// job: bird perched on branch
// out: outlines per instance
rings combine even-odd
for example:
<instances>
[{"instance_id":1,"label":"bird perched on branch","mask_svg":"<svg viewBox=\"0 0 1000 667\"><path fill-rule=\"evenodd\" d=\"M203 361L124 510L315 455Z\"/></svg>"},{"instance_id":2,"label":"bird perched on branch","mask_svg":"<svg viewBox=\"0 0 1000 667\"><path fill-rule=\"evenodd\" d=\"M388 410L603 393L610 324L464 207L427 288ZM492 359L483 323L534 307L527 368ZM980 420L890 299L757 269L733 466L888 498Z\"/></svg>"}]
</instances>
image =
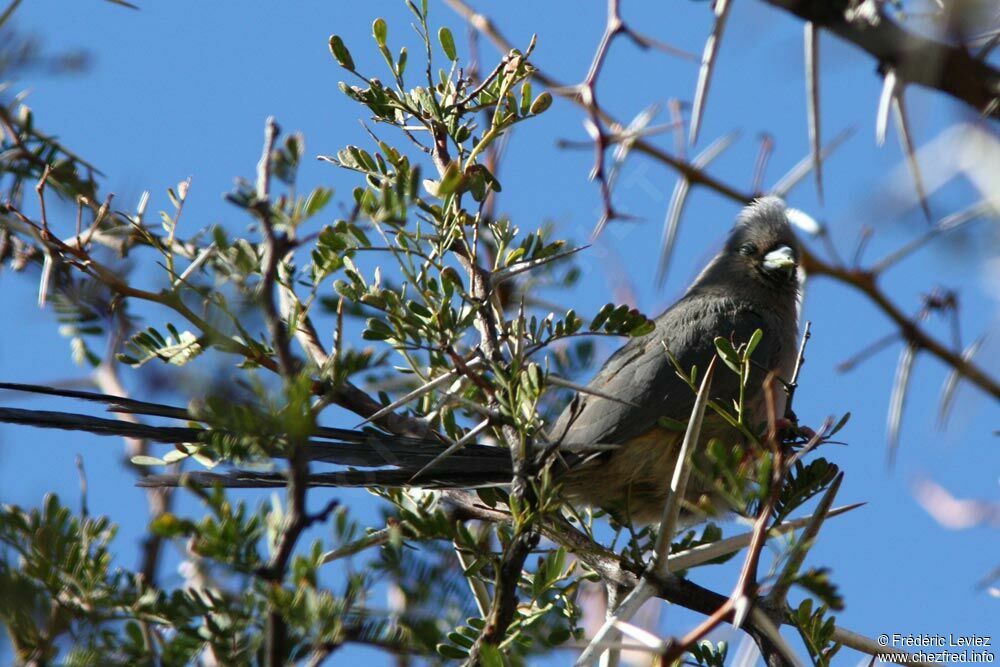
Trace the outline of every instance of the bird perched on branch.
<instances>
[{"instance_id":1,"label":"bird perched on branch","mask_svg":"<svg viewBox=\"0 0 1000 667\"><path fill-rule=\"evenodd\" d=\"M744 397L744 422L754 427L768 420L763 380L771 372L780 379L790 378L796 358L798 295L798 246L781 199L767 196L752 203L741 212L723 248L707 265L681 299L656 318L654 331L630 340L609 359L584 391L577 393L537 449L559 453L553 468L568 499L609 509L641 523L660 517L684 433L663 424L689 420L696 394L677 370L697 367L702 373L716 354L715 340L721 336L738 349L759 329L763 335L752 356L751 370ZM310 474L309 483L318 486L415 486L431 488L468 488L509 483L512 475L511 457L505 448L472 443L442 459L443 444L439 440L348 429L319 428L307 447L310 459L345 466L346 470ZM80 415L0 408L0 421L143 438L159 442L196 442L202 432L195 428L150 426ZM284 486L284 473L236 471L227 473L183 473L192 483L237 487ZM711 478L694 474L685 496L687 514L721 510ZM130 412L189 418L184 410L83 392L41 391L102 401ZM705 443L714 437L731 442L743 441L740 432L720 417L707 413L699 442L694 449L695 460L704 460ZM709 395L721 405L732 405L739 395L740 379L736 373L716 372ZM142 485L178 485L181 475L156 475L144 478ZM784 391L775 392L777 416L784 413ZM0 385L24 389L24 385Z\"/></svg>"}]
</instances>

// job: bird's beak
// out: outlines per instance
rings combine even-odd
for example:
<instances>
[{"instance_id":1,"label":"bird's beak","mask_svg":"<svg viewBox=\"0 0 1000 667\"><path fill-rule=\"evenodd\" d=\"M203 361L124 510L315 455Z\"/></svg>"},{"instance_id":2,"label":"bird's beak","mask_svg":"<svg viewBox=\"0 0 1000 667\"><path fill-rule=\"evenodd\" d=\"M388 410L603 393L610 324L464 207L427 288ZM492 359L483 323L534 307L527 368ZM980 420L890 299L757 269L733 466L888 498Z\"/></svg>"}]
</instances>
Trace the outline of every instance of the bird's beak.
<instances>
[{"instance_id":1,"label":"bird's beak","mask_svg":"<svg viewBox=\"0 0 1000 667\"><path fill-rule=\"evenodd\" d=\"M793 249L787 245L783 245L773 250L765 255L762 263L765 270L770 271L782 270L788 272L793 271L797 265Z\"/></svg>"}]
</instances>

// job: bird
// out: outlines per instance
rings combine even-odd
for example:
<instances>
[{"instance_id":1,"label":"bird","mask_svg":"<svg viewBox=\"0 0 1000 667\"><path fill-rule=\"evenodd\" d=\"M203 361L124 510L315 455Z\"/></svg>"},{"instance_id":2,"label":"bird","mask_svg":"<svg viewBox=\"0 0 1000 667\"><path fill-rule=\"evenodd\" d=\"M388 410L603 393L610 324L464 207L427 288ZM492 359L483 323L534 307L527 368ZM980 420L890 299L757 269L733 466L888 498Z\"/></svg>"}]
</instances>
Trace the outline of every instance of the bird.
<instances>
[{"instance_id":1,"label":"bird","mask_svg":"<svg viewBox=\"0 0 1000 667\"><path fill-rule=\"evenodd\" d=\"M743 401L745 424L763 425L769 416L764 386L769 375L788 382L797 358L798 317L800 306L799 245L784 200L771 196L756 199L740 211L722 247L679 299L654 319L651 332L631 338L607 360L585 389L576 393L536 447L536 452L557 453L554 471L566 500L606 510L616 517L642 524L660 519L684 434L668 422L688 421L697 395L679 370L706 369L717 354L716 340L723 337L738 349L760 329L762 336L753 353ZM319 427L307 443L309 460L339 465L347 469L309 474L309 486L422 487L432 489L478 488L511 483L512 461L505 447L472 442L443 458L440 439L385 433L372 428L362 430ZM143 438L158 442L198 441L199 428L152 426L90 416L0 407L0 421ZM704 471L707 443L713 439L746 445L744 433L716 414L706 413L700 436L692 451L697 464L682 502L686 521L731 511L712 476ZM175 486L182 483L236 487L278 487L287 483L284 472L237 470L224 473L194 472L143 476L140 486ZM122 411L190 419L185 410L93 393L0 383L0 388L38 391L107 403ZM740 393L740 376L725 369L713 377L710 397L720 405L733 405ZM785 392L772 392L774 414L784 415Z\"/></svg>"},{"instance_id":2,"label":"bird","mask_svg":"<svg viewBox=\"0 0 1000 667\"><path fill-rule=\"evenodd\" d=\"M780 380L790 378L797 355L799 297L798 244L781 198L760 198L741 211L723 247L697 277L683 296L656 318L653 332L631 340L610 357L588 387L601 393L577 394L556 422L551 435L562 443L561 449L571 451L601 442L614 445L606 456L590 460L566 476L564 485L567 496L599 507L623 509L634 522L647 523L660 518L684 433L661 426L663 417L686 422L694 406L695 394L677 370L706 369L716 353L715 339L721 337L738 346L760 329L763 335L752 357L754 362L744 398L745 422L759 425L767 421L767 406L762 385L770 372ZM713 480L697 473L687 486L686 511L716 514L720 501ZM716 415L707 414L695 453L703 460L706 443L714 437L730 443L742 439L735 429ZM710 394L721 405L732 405L739 392L739 377L734 373L717 373ZM775 392L775 413L784 415L785 392ZM628 400L614 401L609 396Z\"/></svg>"}]
</instances>

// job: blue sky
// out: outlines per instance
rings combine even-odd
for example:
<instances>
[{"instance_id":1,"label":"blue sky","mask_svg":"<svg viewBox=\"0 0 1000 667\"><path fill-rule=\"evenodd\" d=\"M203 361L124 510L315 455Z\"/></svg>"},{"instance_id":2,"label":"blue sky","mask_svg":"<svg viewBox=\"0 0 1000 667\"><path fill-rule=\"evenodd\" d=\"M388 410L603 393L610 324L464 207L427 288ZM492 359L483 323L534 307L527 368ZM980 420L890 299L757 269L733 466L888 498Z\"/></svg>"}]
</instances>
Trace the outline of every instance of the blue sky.
<instances>
[{"instance_id":1,"label":"blue sky","mask_svg":"<svg viewBox=\"0 0 1000 667\"><path fill-rule=\"evenodd\" d=\"M307 157L369 141L357 120L362 109L338 92L336 83L345 77L328 53L329 34L342 34L362 72L388 77L369 33L375 16L387 18L390 44L418 49L403 2L149 2L137 12L96 1L33 0L18 10L16 26L54 51L82 48L92 56L92 68L77 76L28 75L14 87L28 89L37 124L101 167L119 208L132 208L144 188L152 191L151 210L170 207L164 191L189 176L194 180L182 223L187 232L218 222L242 230L247 221L221 198L236 176L252 177L267 115L274 115L285 130L305 133ZM809 563L830 566L848 604L838 621L860 633L990 633L997 630L997 602L974 585L998 564L996 526L954 531L938 525L912 498L914 481L929 477L960 498L996 499L1000 460L996 447L997 404L972 388L962 389L948 431L936 428L937 397L947 369L927 355L919 357L903 423L898 460L894 469L886 468L885 421L898 344L844 376L834 366L892 328L870 304L841 286L819 278L807 284L804 315L814 326L796 412L809 425L849 410L855 416L841 435L848 445L824 452L847 472L837 503L867 501L866 507L826 525ZM709 170L719 178L749 190L759 134L769 132L777 140L765 183L772 183L808 152L800 22L760 2L736 2L712 85L698 150L723 133L741 129L741 138ZM820 206L810 179L793 191L789 203L828 223L842 255L851 256L862 225L876 230L864 257L878 259L927 227L916 208L886 195L894 181L910 186L894 134L880 150L874 144L874 117L881 84L873 60L824 33L821 44L824 133L827 138L852 125L857 131L826 165L826 205ZM724 237L738 206L704 189L692 193L665 288L654 287L657 248L675 174L637 155L628 162L615 195L616 206L639 220L617 223L578 260L586 275L577 292L559 297L582 314L595 312L627 278L641 309L653 316L675 299ZM49 489L72 501L79 494L74 456L82 454L90 477L90 511L109 514L123 526L118 539L123 564L134 563L137 537L146 524L144 498L121 467L121 446L113 440L4 427L0 429L0 501L36 506ZM585 139L580 111L559 99L539 120L517 126L499 174L504 189L498 207L526 230L552 220L561 236L586 241L601 209L597 187L587 180L593 151L558 149L556 139ZM998 246L995 226L987 220L960 236L925 248L885 275L883 284L907 313L918 310L921 296L940 284L960 290L964 342L997 327L996 263ZM537 33L536 65L566 83L582 80L605 23L603 2L482 3L508 38L523 47ZM0 308L11 322L0 333L0 376L7 381L45 382L84 376L72 363L51 311L38 311L32 278L4 272L0 278ZM598 85L599 101L615 116L626 121L654 102L693 97L697 65L618 40ZM707 2L624 3L624 17L632 26L680 48L699 54L712 23ZM918 146L971 116L966 108L935 93L906 91ZM351 174L308 159L300 174L300 187L329 186L343 199L356 182ZM978 196L970 184L958 180L933 194L931 208L939 217L971 203ZM431 22L452 26L462 56L468 53L467 29L445 5L431 2ZM697 573L698 582L728 593L735 575L731 567ZM342 496L372 520L378 515L369 495L357 491ZM692 617L670 609L662 631L684 631ZM995 334L979 360L995 376L999 369ZM479 49L484 65L491 68L498 55L484 40ZM854 664L863 657L844 648L837 663ZM353 425L350 416L330 413L330 424ZM948 327L933 320L928 328L943 337ZM670 135L656 141L672 151Z\"/></svg>"}]
</instances>

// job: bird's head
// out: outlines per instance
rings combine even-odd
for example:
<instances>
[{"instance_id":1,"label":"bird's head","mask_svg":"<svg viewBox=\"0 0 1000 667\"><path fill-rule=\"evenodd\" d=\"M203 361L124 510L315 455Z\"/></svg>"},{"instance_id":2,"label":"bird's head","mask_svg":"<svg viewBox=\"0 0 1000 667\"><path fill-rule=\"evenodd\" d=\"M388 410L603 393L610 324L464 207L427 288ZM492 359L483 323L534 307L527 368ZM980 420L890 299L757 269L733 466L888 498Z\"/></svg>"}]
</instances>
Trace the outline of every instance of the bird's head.
<instances>
[{"instance_id":1,"label":"bird's head","mask_svg":"<svg viewBox=\"0 0 1000 667\"><path fill-rule=\"evenodd\" d=\"M742 210L722 249L690 288L693 293L718 292L758 300L779 297L797 298L799 285L798 270L800 247L788 219L784 201L776 196L759 198Z\"/></svg>"},{"instance_id":2,"label":"bird's head","mask_svg":"<svg viewBox=\"0 0 1000 667\"><path fill-rule=\"evenodd\" d=\"M742 210L727 240L723 253L725 257L724 262L733 270L776 287L797 286L797 271L800 251L798 242L787 217L786 205L782 199L772 196L758 199Z\"/></svg>"}]
</instances>

